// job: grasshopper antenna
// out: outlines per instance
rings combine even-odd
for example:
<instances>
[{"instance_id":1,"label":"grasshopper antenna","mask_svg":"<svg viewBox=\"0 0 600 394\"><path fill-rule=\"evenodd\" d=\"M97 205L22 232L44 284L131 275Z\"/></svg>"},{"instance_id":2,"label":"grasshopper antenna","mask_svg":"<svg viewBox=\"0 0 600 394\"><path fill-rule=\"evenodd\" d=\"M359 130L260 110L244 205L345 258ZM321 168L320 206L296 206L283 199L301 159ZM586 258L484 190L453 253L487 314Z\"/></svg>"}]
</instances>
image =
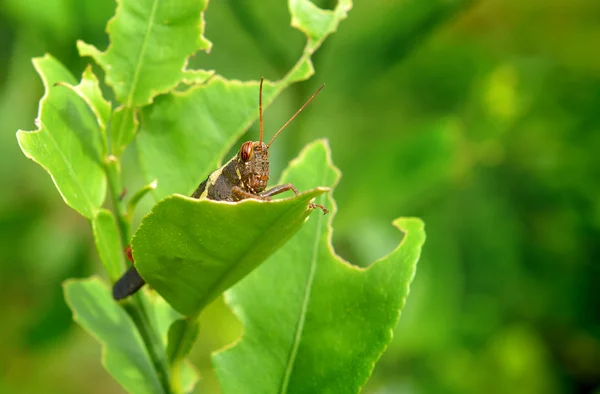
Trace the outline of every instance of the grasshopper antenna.
<instances>
[{"instance_id":1,"label":"grasshopper antenna","mask_svg":"<svg viewBox=\"0 0 600 394\"><path fill-rule=\"evenodd\" d=\"M325 85L326 84L322 84L317 90L302 106L281 128L277 131L271 140L267 145L268 149L272 143L276 138L281 131L303 110L316 96L321 90ZM261 112L261 142L262 140L262 110Z\"/></svg>"},{"instance_id":2,"label":"grasshopper antenna","mask_svg":"<svg viewBox=\"0 0 600 394\"><path fill-rule=\"evenodd\" d=\"M262 145L264 131L263 122L262 100L262 90L264 77L261 77L260 83L259 96L259 108L260 128L260 136L259 140Z\"/></svg>"}]
</instances>

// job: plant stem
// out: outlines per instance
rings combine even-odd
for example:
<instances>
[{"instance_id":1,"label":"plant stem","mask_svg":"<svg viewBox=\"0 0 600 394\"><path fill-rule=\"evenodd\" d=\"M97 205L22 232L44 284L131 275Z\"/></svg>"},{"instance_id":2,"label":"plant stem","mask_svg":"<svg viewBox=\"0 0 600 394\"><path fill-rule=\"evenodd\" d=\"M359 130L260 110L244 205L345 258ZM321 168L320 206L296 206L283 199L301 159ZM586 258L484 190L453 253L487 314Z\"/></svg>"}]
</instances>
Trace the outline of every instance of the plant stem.
<instances>
[{"instance_id":1,"label":"plant stem","mask_svg":"<svg viewBox=\"0 0 600 394\"><path fill-rule=\"evenodd\" d=\"M107 175L109 191L110 193L114 212L119 227L122 246L124 248L129 244L130 232L130 223L125 206L123 203L121 195L123 189L120 177L121 177L120 162L116 156L111 155L106 159L105 170Z\"/></svg>"},{"instance_id":2,"label":"plant stem","mask_svg":"<svg viewBox=\"0 0 600 394\"><path fill-rule=\"evenodd\" d=\"M166 393L173 393L170 384L170 378L169 369L166 357L164 346L153 321L150 317L148 309L148 303L143 292L139 292L131 297L132 299L123 303L123 307L128 313L136 325L146 347L157 374L158 378Z\"/></svg>"},{"instance_id":3,"label":"plant stem","mask_svg":"<svg viewBox=\"0 0 600 394\"><path fill-rule=\"evenodd\" d=\"M171 394L172 390L170 386L170 377L165 348L154 321L149 313L148 302L143 292L140 291L129 299L121 303L134 322L142 338L165 393ZM113 205L114 214L116 216L123 248L129 244L130 234L130 220L127 213L127 210L122 200L121 195L122 188L120 174L120 162L118 158L112 155L107 158L105 166L108 182L109 191Z\"/></svg>"}]
</instances>

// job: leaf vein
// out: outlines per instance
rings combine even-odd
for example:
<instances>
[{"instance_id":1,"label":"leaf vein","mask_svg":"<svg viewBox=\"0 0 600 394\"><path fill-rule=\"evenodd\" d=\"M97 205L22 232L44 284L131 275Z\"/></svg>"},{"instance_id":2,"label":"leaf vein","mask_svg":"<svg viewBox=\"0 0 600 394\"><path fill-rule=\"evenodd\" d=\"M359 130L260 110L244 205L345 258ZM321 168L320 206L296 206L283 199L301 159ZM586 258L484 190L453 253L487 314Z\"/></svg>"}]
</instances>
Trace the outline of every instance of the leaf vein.
<instances>
[{"instance_id":1,"label":"leaf vein","mask_svg":"<svg viewBox=\"0 0 600 394\"><path fill-rule=\"evenodd\" d=\"M78 177L76 172L69 161L56 140L52 134L48 130L50 129L40 120L40 133L44 128L48 136L54 147L59 154L61 158L70 177L74 180L73 185L77 185L76 186L88 207L92 215L94 214L96 208L89 197L86 193L85 189L80 185ZM62 196L63 193L59 187L58 189ZM63 196L66 202L67 199ZM50 175L54 178L52 174Z\"/></svg>"},{"instance_id":2,"label":"leaf vein","mask_svg":"<svg viewBox=\"0 0 600 394\"><path fill-rule=\"evenodd\" d=\"M144 57L147 47L151 30L152 30L159 0L154 0L150 16L148 25L137 60L136 69L135 69L128 98L127 99L127 106L131 108L136 85L138 81L142 66L142 58Z\"/></svg>"},{"instance_id":3,"label":"leaf vein","mask_svg":"<svg viewBox=\"0 0 600 394\"><path fill-rule=\"evenodd\" d=\"M322 231L321 221L323 220L323 215L319 215L318 218L317 229L313 245L313 251L311 259L309 273L305 287L305 293L300 313L300 319L299 319L290 355L287 363L285 372L280 391L280 393L287 393L289 382L291 378L291 374L294 366L301 340L305 323L306 315L311 296L312 285L315 277L317 262L318 246ZM325 174L323 174L323 179L325 178Z\"/></svg>"}]
</instances>

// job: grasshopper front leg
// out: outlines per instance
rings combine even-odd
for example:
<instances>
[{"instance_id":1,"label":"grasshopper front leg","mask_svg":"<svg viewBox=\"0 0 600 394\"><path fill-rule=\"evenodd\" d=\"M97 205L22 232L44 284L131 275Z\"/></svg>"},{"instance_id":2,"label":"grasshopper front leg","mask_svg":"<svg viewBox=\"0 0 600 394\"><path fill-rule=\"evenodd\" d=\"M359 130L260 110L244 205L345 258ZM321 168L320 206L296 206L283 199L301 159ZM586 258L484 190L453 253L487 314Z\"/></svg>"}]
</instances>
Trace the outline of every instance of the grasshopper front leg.
<instances>
[{"instance_id":1,"label":"grasshopper front leg","mask_svg":"<svg viewBox=\"0 0 600 394\"><path fill-rule=\"evenodd\" d=\"M232 189L232 193L239 199L252 198L268 201L270 201L272 196L291 190L297 195L299 192L291 183L287 183L289 184L278 185L258 195L253 194L246 191L236 186ZM319 204L312 203L308 204L310 209L320 208L326 215L329 211L325 207Z\"/></svg>"},{"instance_id":2,"label":"grasshopper front leg","mask_svg":"<svg viewBox=\"0 0 600 394\"><path fill-rule=\"evenodd\" d=\"M270 197L287 191L292 190L296 196L299 192L291 183L287 183L289 184L278 185L260 194L263 197Z\"/></svg>"},{"instance_id":3,"label":"grasshopper front leg","mask_svg":"<svg viewBox=\"0 0 600 394\"><path fill-rule=\"evenodd\" d=\"M288 184L278 185L262 193L261 192L261 197L269 198L272 196L291 190L297 195L299 194L298 190L290 183L286 183ZM323 211L323 214L327 214L329 211L322 205L313 203L309 203L309 208L314 209L318 207Z\"/></svg>"}]
</instances>

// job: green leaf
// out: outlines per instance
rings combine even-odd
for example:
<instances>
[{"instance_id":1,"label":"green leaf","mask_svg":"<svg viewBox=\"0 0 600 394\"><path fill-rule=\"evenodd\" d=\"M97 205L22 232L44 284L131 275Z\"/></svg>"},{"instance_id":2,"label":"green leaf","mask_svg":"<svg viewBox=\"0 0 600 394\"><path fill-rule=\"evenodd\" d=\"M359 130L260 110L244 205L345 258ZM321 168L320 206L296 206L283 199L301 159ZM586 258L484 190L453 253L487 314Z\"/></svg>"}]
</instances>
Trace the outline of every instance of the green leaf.
<instances>
[{"instance_id":1,"label":"green leaf","mask_svg":"<svg viewBox=\"0 0 600 394\"><path fill-rule=\"evenodd\" d=\"M111 114L112 107L110 102L104 99L99 84L99 82L90 65L88 65L83 74L81 82L77 86L73 86L66 84L61 84L64 86L72 89L83 99L94 114L101 129L104 133ZM106 140L105 135L103 140Z\"/></svg>"},{"instance_id":2,"label":"green leaf","mask_svg":"<svg viewBox=\"0 0 600 394\"><path fill-rule=\"evenodd\" d=\"M146 185L141 188L132 196L127 205L127 215L130 219L133 217L135 210L138 204L147 194L156 189L157 185L157 181L156 180Z\"/></svg>"},{"instance_id":3,"label":"green leaf","mask_svg":"<svg viewBox=\"0 0 600 394\"><path fill-rule=\"evenodd\" d=\"M204 24L203 19L203 12L207 4L207 0L119 0L116 13L109 23L107 29L111 43L104 53L91 45L78 41L78 49L81 56L90 56L106 71L106 81L114 90L119 101L129 108L150 104L156 95L167 92L181 83L201 83L211 76L212 72L186 69L187 58L199 50L209 50L211 44L202 36Z\"/></svg>"},{"instance_id":4,"label":"green leaf","mask_svg":"<svg viewBox=\"0 0 600 394\"><path fill-rule=\"evenodd\" d=\"M119 157L134 137L139 125L139 122L137 118L137 110L123 106L121 106L114 111L112 115L110 133L111 149L111 153L116 156Z\"/></svg>"},{"instance_id":5,"label":"green leaf","mask_svg":"<svg viewBox=\"0 0 600 394\"><path fill-rule=\"evenodd\" d=\"M310 201L328 189L317 188L300 194L295 197L268 202L248 199L237 203L222 202L203 199L199 200L178 195L170 196L156 204L150 213L142 221L132 240L132 250L137 269L144 279L178 311L186 316L195 317L211 301L250 272L289 239L302 226L310 211L307 207Z\"/></svg>"},{"instance_id":6,"label":"green leaf","mask_svg":"<svg viewBox=\"0 0 600 394\"><path fill-rule=\"evenodd\" d=\"M314 50L326 36L335 32L340 21L346 18L349 11L352 7L352 0L339 0L335 9L330 11L319 8L309 0L289 0L289 7L291 11L292 19L291 25L306 34L309 40L307 48Z\"/></svg>"},{"instance_id":7,"label":"green leaf","mask_svg":"<svg viewBox=\"0 0 600 394\"><path fill-rule=\"evenodd\" d=\"M171 363L171 384L175 392L179 392L191 393L199 379L199 374L196 368L190 363L189 359L184 359L190 351L198 332L197 320L192 322L187 319L183 319L183 316L172 308L164 299L155 293L150 295L156 317L159 333L167 345L167 353ZM175 350L175 343L183 339L170 331L173 329L179 334L185 336L189 334L187 328L191 328L192 338L184 339L183 348L186 351L179 353L180 357L176 360L179 365L173 366L173 360L177 357L172 357ZM191 323L191 327L187 325L183 331L182 329L180 321L185 321ZM178 326L177 328L171 328L174 326Z\"/></svg>"},{"instance_id":8,"label":"green leaf","mask_svg":"<svg viewBox=\"0 0 600 394\"><path fill-rule=\"evenodd\" d=\"M115 282L121 275L125 265L124 256L124 248L121 244L119 230L114 215L109 211L105 209L100 209L92 220L92 227L97 249L103 264L109 275L111 281Z\"/></svg>"},{"instance_id":9,"label":"green leaf","mask_svg":"<svg viewBox=\"0 0 600 394\"><path fill-rule=\"evenodd\" d=\"M243 281L226 293L226 299L244 325L244 335L234 346L213 356L216 371L225 393L289 393L357 393L370 375L375 364L389 343L405 302L425 237L422 222L418 219L395 219L394 225L405 232L404 240L393 252L364 269L349 264L335 254L331 244L333 215L317 216L307 223L289 243ZM340 177L339 172L331 162L329 148L325 142L321 141L309 145L283 176L282 182L292 182L300 188L315 183L334 187ZM335 201L330 197L321 203L335 211ZM261 365L261 373L256 373L256 365Z\"/></svg>"},{"instance_id":10,"label":"green leaf","mask_svg":"<svg viewBox=\"0 0 600 394\"><path fill-rule=\"evenodd\" d=\"M191 320L184 318L174 321L168 330L167 355L171 368L172 375L171 380L177 383L172 386L178 385L180 381L184 384L188 383L192 384L182 388L191 390L199 378L192 368L191 372L189 362L186 358L191 350L193 345L197 338L199 330L199 325L196 319ZM174 391L182 391L180 388ZM190 372L194 375L189 376Z\"/></svg>"},{"instance_id":11,"label":"green leaf","mask_svg":"<svg viewBox=\"0 0 600 394\"><path fill-rule=\"evenodd\" d=\"M99 82L90 65L88 65L83 74L81 83L75 87L77 91L81 92L81 96L87 100L88 105L97 117L98 122L102 129L106 129L111 113L112 107L110 102L104 99L99 84Z\"/></svg>"},{"instance_id":12,"label":"green leaf","mask_svg":"<svg viewBox=\"0 0 600 394\"><path fill-rule=\"evenodd\" d=\"M19 130L17 136L21 148L25 155L40 164L51 176L55 184L66 203L85 217L92 219L104 201L106 190L106 182L102 162L102 133L96 115L72 87L76 82L74 78L63 65L51 56L47 55L32 62L42 79L45 89L45 94L40 103L39 115L36 121L39 129L31 132ZM89 92L87 86L86 77L91 77L86 72L80 88L82 92ZM58 82L71 85L71 87L55 86Z\"/></svg>"},{"instance_id":13,"label":"green leaf","mask_svg":"<svg viewBox=\"0 0 600 394\"><path fill-rule=\"evenodd\" d=\"M183 318L175 321L170 327L168 333L168 338L167 355L168 359L171 364L175 363L184 358L188 355L198 335L199 327L198 322Z\"/></svg>"},{"instance_id":14,"label":"green leaf","mask_svg":"<svg viewBox=\"0 0 600 394\"><path fill-rule=\"evenodd\" d=\"M338 0L337 4L334 10L327 10L321 9L308 0L289 0L289 7L292 18L291 25L305 34L307 38L307 42L301 57L291 71L286 75L285 80L287 84L307 79L314 74L314 70L311 60L312 54L320 47L322 43L328 36L336 31L339 24L347 17L347 13L352 9L352 0Z\"/></svg>"},{"instance_id":15,"label":"green leaf","mask_svg":"<svg viewBox=\"0 0 600 394\"><path fill-rule=\"evenodd\" d=\"M147 180L158 179L157 197L161 198L174 193L190 194L223 160L225 154L258 117L258 81L249 82L231 81L216 75L207 84L192 87L186 92L173 92L158 98L152 106L143 108L141 117L142 123L138 139L139 159ZM351 7L351 1L341 0L333 11L321 10L307 1L290 1L293 25L307 35L307 44L297 63L287 75L277 82L265 82L263 94L265 108L282 91L292 83L308 79L314 72L310 58L326 37L333 32ZM272 136L267 132L266 139Z\"/></svg>"},{"instance_id":16,"label":"green leaf","mask_svg":"<svg viewBox=\"0 0 600 394\"><path fill-rule=\"evenodd\" d=\"M83 328L100 341L103 347L102 363L106 369L128 392L144 394L151 393L162 393L163 390L143 342L133 322L125 310L114 301L109 290L103 282L96 277L83 280L69 280L64 283L65 297L73 313L73 317Z\"/></svg>"}]
</instances>

